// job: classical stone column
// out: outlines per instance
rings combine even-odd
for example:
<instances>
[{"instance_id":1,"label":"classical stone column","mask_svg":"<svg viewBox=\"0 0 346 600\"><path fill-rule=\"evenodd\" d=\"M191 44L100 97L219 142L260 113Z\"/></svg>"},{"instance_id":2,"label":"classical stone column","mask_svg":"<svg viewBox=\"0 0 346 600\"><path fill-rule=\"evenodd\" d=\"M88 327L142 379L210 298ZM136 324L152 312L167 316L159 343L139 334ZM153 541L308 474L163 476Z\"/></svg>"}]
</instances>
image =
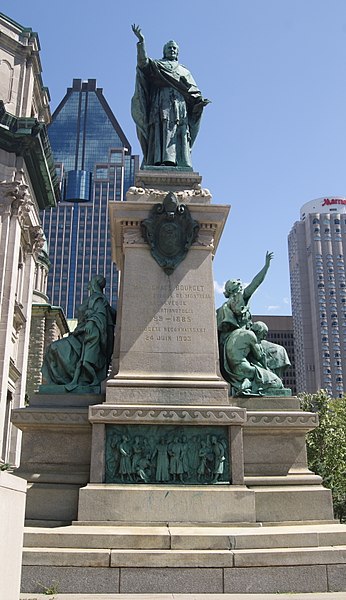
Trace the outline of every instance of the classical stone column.
<instances>
[{"instance_id":1,"label":"classical stone column","mask_svg":"<svg viewBox=\"0 0 346 600\"><path fill-rule=\"evenodd\" d=\"M0 243L1 264L0 269L1 276L0 334L0 398L6 398L9 389L15 395L16 382L20 376L20 372L12 366L12 379L10 375L11 355L13 351L13 325L16 320L15 310L16 306L16 299L15 295L17 287L19 253L20 249L22 231L20 221L21 208L30 203L27 191L27 186L19 181L0 183L1 236ZM2 437L6 407L6 402L1 402L0 407L0 437ZM10 457L1 457L5 460Z\"/></svg>"}]
</instances>

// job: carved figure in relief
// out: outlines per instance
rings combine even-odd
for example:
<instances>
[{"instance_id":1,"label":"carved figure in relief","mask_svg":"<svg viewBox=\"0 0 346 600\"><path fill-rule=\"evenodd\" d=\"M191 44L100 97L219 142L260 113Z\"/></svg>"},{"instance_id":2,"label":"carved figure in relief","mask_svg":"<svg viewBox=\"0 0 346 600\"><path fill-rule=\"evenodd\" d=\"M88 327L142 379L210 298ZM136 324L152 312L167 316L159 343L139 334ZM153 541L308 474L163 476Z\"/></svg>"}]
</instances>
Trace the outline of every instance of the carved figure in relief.
<instances>
[{"instance_id":1,"label":"carved figure in relief","mask_svg":"<svg viewBox=\"0 0 346 600\"><path fill-rule=\"evenodd\" d=\"M129 442L129 437L123 434L121 442L119 446L120 455L120 459L119 472L122 480L127 479L130 481L133 481L132 474L131 446Z\"/></svg>"},{"instance_id":2,"label":"carved figure in relief","mask_svg":"<svg viewBox=\"0 0 346 600\"><path fill-rule=\"evenodd\" d=\"M109 443L107 447L106 458L106 463L108 474L110 478L114 478L118 474L119 470L120 461L119 442L120 440L118 435L114 433L111 437Z\"/></svg>"},{"instance_id":3,"label":"carved figure in relief","mask_svg":"<svg viewBox=\"0 0 346 600\"><path fill-rule=\"evenodd\" d=\"M189 470L188 449L187 438L184 434L180 439L181 447L181 455L182 469L183 473L182 477L184 477L184 473L188 479L190 474Z\"/></svg>"},{"instance_id":4,"label":"carved figure in relief","mask_svg":"<svg viewBox=\"0 0 346 600\"><path fill-rule=\"evenodd\" d=\"M225 456L225 449L221 441L218 441L217 436L211 436L211 449L213 453L213 478L212 483L216 483L220 478L224 472Z\"/></svg>"},{"instance_id":5,"label":"carved figure in relief","mask_svg":"<svg viewBox=\"0 0 346 600\"><path fill-rule=\"evenodd\" d=\"M201 442L201 446L198 454L199 456L199 462L197 470L197 478L199 481L203 479L205 477L207 473L207 459L209 451L209 450L206 443L203 439Z\"/></svg>"},{"instance_id":6,"label":"carved figure in relief","mask_svg":"<svg viewBox=\"0 0 346 600\"><path fill-rule=\"evenodd\" d=\"M193 438L189 441L188 446L188 459L189 471L192 475L196 475L199 463L199 442L196 435L191 437Z\"/></svg>"},{"instance_id":7,"label":"carved figure in relief","mask_svg":"<svg viewBox=\"0 0 346 600\"><path fill-rule=\"evenodd\" d=\"M153 459L157 456L156 467L156 482L164 482L169 481L170 477L169 470L169 462L168 445L164 437L161 437L153 453L152 458Z\"/></svg>"},{"instance_id":8,"label":"carved figure in relief","mask_svg":"<svg viewBox=\"0 0 346 600\"><path fill-rule=\"evenodd\" d=\"M132 448L132 473L137 473L140 460L142 455L143 447L139 436L135 436L134 441Z\"/></svg>"},{"instance_id":9,"label":"carved figure in relief","mask_svg":"<svg viewBox=\"0 0 346 600\"><path fill-rule=\"evenodd\" d=\"M228 471L227 454L228 442L226 437L222 437L208 430L202 435L196 432L195 427L190 435L191 426L184 428L171 428L166 435L161 435L156 431L151 434L144 426L141 434L132 435L122 426L115 428L110 427L107 432L106 455L106 482L139 483L174 483L179 484L198 483L211 484L225 481L225 463ZM177 435L177 430L183 430L182 435ZM146 431L148 435L142 435Z\"/></svg>"},{"instance_id":10,"label":"carved figure in relief","mask_svg":"<svg viewBox=\"0 0 346 600\"><path fill-rule=\"evenodd\" d=\"M182 481L183 475L183 467L181 455L181 444L178 437L174 437L173 441L169 447L169 454L170 458L169 471L172 476L173 481L178 479Z\"/></svg>"}]
</instances>

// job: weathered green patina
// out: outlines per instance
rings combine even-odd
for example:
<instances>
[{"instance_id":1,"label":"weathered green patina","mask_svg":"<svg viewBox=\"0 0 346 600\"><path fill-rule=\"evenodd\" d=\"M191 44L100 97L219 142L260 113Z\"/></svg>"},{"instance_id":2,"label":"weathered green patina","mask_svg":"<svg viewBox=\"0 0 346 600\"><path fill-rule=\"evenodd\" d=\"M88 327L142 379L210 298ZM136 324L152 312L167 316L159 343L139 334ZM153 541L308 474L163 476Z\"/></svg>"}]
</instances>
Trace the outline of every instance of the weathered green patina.
<instances>
[{"instance_id":1,"label":"weathered green patina","mask_svg":"<svg viewBox=\"0 0 346 600\"><path fill-rule=\"evenodd\" d=\"M7 112L5 108L4 102L0 99L0 148L8 152L12 152L24 158L30 179L35 190L35 195L40 209L44 209L48 207L55 207L60 198L59 183L56 173L54 161L45 123L40 122L35 118L17 117Z\"/></svg>"},{"instance_id":2,"label":"weathered green patina","mask_svg":"<svg viewBox=\"0 0 346 600\"><path fill-rule=\"evenodd\" d=\"M137 65L135 93L132 100L131 110L137 129L137 134L143 153L143 166L153 165L174 166L192 169L191 160L191 150L198 133L203 109L210 101L203 98L189 70L178 62L179 47L173 40L166 43L163 50L163 57L160 61L148 58L146 51L144 37L139 27L133 24L132 29L138 39L137 50Z\"/></svg>"},{"instance_id":3,"label":"weathered green patina","mask_svg":"<svg viewBox=\"0 0 346 600\"><path fill-rule=\"evenodd\" d=\"M248 286L244 287L240 280L227 280L224 293L227 300L217 311L217 318L220 358L220 367L223 377L231 384L231 395L290 395L291 391L284 388L281 378L283 372L290 364L286 350L281 346L265 340L268 330L266 324L261 322L253 323L249 307L249 300L266 276L273 254L267 252L264 266L254 278Z\"/></svg>"},{"instance_id":4,"label":"weathered green patina","mask_svg":"<svg viewBox=\"0 0 346 600\"><path fill-rule=\"evenodd\" d=\"M103 293L106 281L103 276L98 275L93 277L89 285L90 295L81 305L78 312L78 323L76 329L66 337L51 343L46 352L42 368L42 373L47 385L40 386L40 393L100 393L100 382L106 378L113 349L115 315L115 311L109 304Z\"/></svg>"},{"instance_id":5,"label":"weathered green patina","mask_svg":"<svg viewBox=\"0 0 346 600\"><path fill-rule=\"evenodd\" d=\"M141 228L143 237L150 246L152 256L163 269L169 276L185 257L192 244L197 238L199 229L199 225L197 221L193 219L187 206L179 203L176 196L173 192L169 192L162 203L155 204L150 211L149 217L141 222Z\"/></svg>"},{"instance_id":6,"label":"weathered green patina","mask_svg":"<svg viewBox=\"0 0 346 600\"><path fill-rule=\"evenodd\" d=\"M181 485L200 484L230 483L230 470L228 432L227 427L174 426L166 425L161 426L149 425L106 425L106 466L105 479L106 483L149 483Z\"/></svg>"}]
</instances>

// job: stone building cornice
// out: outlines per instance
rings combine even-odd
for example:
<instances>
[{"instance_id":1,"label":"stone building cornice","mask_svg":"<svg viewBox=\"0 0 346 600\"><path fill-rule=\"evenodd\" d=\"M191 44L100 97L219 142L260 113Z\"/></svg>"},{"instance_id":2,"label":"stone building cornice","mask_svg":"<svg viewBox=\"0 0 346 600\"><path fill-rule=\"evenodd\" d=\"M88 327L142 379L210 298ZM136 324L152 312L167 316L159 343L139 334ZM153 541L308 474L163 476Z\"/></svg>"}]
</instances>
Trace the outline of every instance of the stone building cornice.
<instances>
[{"instance_id":1,"label":"stone building cornice","mask_svg":"<svg viewBox=\"0 0 346 600\"><path fill-rule=\"evenodd\" d=\"M49 103L50 99L49 91L47 87L43 85L42 76L42 67L40 57L40 51L41 49L38 34L28 27L24 27L4 14L0 12L0 31L2 48L8 51L15 56L20 56L29 65L31 61L34 77L34 96L37 107L39 119L44 121L47 125L51 120L51 115Z\"/></svg>"},{"instance_id":2,"label":"stone building cornice","mask_svg":"<svg viewBox=\"0 0 346 600\"><path fill-rule=\"evenodd\" d=\"M35 190L37 202L40 209L44 209L50 207L55 207L60 197L59 182L56 174L53 156L45 124L40 122L34 118L17 117L7 112L5 108L4 102L0 99L0 148L8 152L14 152L17 156L21 156L24 158L30 179Z\"/></svg>"}]
</instances>

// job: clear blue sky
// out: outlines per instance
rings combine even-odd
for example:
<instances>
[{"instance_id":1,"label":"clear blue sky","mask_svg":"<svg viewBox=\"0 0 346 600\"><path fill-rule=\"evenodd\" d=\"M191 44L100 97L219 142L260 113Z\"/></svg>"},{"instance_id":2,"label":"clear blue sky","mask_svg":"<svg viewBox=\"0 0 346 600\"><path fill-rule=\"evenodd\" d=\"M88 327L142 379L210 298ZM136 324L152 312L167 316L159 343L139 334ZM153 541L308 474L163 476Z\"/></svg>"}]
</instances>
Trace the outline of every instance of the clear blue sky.
<instances>
[{"instance_id":1,"label":"clear blue sky","mask_svg":"<svg viewBox=\"0 0 346 600\"><path fill-rule=\"evenodd\" d=\"M256 314L290 314L290 294L287 253L287 236L304 202L326 195L346 195L346 0L190 0L170 2L151 0L97 0L60 0L56 3L46 0L2 0L0 10L23 25L31 27L39 33L44 84L50 88L52 112L64 95L73 78L95 78L136 152L139 148L130 114L130 100L133 93L136 56L136 40L129 25L134 22L142 27L150 57L161 57L163 43L173 38L180 44L180 61L189 67L204 95L213 101L204 112L201 129L193 151L193 166L203 177L203 186L211 189L214 203L231 204L232 208L214 263L215 280L221 285L226 279L236 277L248 282L263 264L266 249L273 250L275 257L266 280L252 300L252 312ZM219 293L217 303L222 304L223 296Z\"/></svg>"}]
</instances>

